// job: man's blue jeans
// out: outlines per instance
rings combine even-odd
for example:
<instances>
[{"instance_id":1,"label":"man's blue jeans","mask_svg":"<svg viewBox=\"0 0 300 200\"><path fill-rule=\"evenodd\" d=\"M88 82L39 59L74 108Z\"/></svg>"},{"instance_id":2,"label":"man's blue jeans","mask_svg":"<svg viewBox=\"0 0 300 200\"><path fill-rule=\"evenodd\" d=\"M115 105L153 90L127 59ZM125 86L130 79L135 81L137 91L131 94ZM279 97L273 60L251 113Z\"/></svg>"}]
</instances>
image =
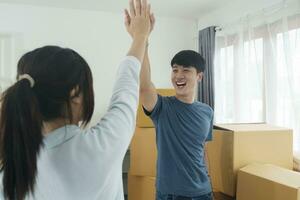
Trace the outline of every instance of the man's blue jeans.
<instances>
[{"instance_id":1,"label":"man's blue jeans","mask_svg":"<svg viewBox=\"0 0 300 200\"><path fill-rule=\"evenodd\" d=\"M156 200L213 200L213 197L212 193L210 193L203 195L195 197L188 197L180 196L169 194L162 194L159 192L157 192L156 196Z\"/></svg>"}]
</instances>

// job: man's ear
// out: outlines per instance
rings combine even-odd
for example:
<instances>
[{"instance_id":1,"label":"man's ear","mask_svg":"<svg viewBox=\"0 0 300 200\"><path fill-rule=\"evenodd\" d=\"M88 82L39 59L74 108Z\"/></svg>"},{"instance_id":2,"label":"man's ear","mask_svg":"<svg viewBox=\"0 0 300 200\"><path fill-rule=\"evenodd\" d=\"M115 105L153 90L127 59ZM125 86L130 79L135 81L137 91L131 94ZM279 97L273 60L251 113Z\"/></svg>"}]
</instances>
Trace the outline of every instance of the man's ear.
<instances>
[{"instance_id":1,"label":"man's ear","mask_svg":"<svg viewBox=\"0 0 300 200\"><path fill-rule=\"evenodd\" d=\"M204 73L202 72L198 73L197 74L197 81L200 82L202 81Z\"/></svg>"}]
</instances>

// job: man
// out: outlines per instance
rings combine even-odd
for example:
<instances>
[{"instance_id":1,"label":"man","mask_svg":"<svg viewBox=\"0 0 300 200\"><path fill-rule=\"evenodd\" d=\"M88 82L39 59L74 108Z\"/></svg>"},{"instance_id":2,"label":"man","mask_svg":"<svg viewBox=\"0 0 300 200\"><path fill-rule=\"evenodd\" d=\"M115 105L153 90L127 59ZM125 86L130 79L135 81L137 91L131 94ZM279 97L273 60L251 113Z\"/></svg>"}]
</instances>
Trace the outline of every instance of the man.
<instances>
[{"instance_id":1,"label":"man","mask_svg":"<svg viewBox=\"0 0 300 200\"><path fill-rule=\"evenodd\" d=\"M171 80L176 93L176 96L164 97L158 95L150 77L150 65L147 50L146 50L141 73L140 94L145 113L150 116L155 125L157 137L157 147L158 151L157 168L157 179L156 183L157 195L156 200L188 200L212 200L212 190L205 163L204 152L205 142L212 139L213 111L208 105L194 101L195 93L198 82L202 80L205 64L204 60L201 55L194 51L188 50L182 51L176 54L171 62L172 71L171 76Z\"/></svg>"},{"instance_id":2,"label":"man","mask_svg":"<svg viewBox=\"0 0 300 200\"><path fill-rule=\"evenodd\" d=\"M151 81L149 57L148 56L148 48L146 47L145 55L142 65L140 77L140 98L146 114L151 117L155 125L157 137L157 147L158 151L156 184L157 194L156 200L212 200L212 190L205 162L204 153L205 142L212 139L213 111L208 105L194 101L195 93L198 82L202 80L203 74L205 67L205 62L201 55L194 51L188 50L182 51L176 54L171 62L172 71L171 76L172 83L176 92L176 96L167 97L163 97L157 94L154 84ZM125 11L126 17L126 26L130 26L130 16L128 11ZM151 31L153 28L155 20L153 15L151 15ZM130 35L133 34L127 29Z\"/></svg>"}]
</instances>

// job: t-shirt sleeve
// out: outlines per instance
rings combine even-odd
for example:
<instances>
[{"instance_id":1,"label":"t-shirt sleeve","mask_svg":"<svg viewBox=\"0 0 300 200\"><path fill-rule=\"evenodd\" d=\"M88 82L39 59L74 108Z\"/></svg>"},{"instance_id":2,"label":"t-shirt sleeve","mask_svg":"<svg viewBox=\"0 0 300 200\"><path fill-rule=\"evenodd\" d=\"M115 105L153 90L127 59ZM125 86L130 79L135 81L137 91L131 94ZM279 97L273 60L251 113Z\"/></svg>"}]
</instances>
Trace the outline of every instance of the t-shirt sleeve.
<instances>
[{"instance_id":1,"label":"t-shirt sleeve","mask_svg":"<svg viewBox=\"0 0 300 200\"><path fill-rule=\"evenodd\" d=\"M151 118L153 122L156 122L158 120L160 113L162 109L162 104L163 98L162 96L158 94L158 96L156 104L154 108L151 112L147 111L143 106L143 109L144 113Z\"/></svg>"},{"instance_id":2,"label":"t-shirt sleeve","mask_svg":"<svg viewBox=\"0 0 300 200\"><path fill-rule=\"evenodd\" d=\"M213 125L214 119L213 121L214 117L213 110L211 110L212 114L211 115L210 126L207 138L206 139L206 143L208 141L212 141L212 137Z\"/></svg>"}]
</instances>

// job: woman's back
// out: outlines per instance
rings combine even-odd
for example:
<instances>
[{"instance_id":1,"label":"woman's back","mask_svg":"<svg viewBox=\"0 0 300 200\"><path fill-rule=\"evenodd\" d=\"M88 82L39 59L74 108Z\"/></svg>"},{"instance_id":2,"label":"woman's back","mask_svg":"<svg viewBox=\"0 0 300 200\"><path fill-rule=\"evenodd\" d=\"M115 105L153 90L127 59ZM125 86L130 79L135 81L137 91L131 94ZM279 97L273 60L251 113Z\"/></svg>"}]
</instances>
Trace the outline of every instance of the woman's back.
<instances>
[{"instance_id":1,"label":"woman's back","mask_svg":"<svg viewBox=\"0 0 300 200\"><path fill-rule=\"evenodd\" d=\"M117 81L115 85L109 108L107 112L97 125L85 130L75 125L68 125L57 129L47 134L43 140L43 147L39 153L37 165L38 170L34 195L30 195L25 199L40 199L44 200L61 199L97 199L118 200L123 199L122 170L122 162L130 142L135 126L135 120L138 101L138 93L139 85L138 78L141 63L134 57L130 56L125 58L119 67Z\"/></svg>"}]
</instances>

